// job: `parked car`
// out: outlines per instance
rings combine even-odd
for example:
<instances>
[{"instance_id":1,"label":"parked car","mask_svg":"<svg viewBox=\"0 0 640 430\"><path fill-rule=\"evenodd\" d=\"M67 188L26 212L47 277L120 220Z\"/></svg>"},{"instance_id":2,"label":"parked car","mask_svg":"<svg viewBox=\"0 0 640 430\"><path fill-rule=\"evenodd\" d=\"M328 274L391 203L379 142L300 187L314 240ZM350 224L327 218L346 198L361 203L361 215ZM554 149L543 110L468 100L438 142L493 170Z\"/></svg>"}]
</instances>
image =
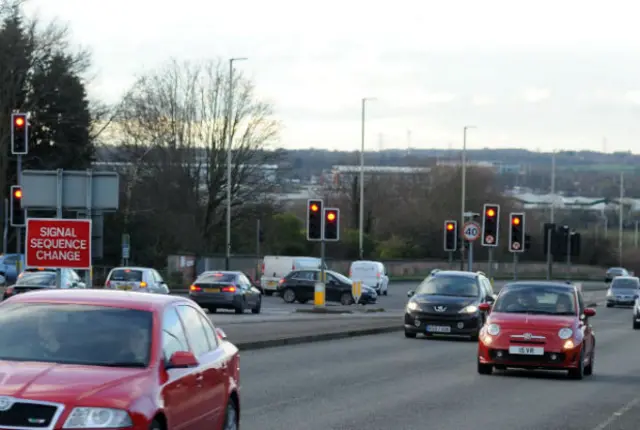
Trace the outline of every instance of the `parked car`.
<instances>
[{"instance_id":1,"label":"parked car","mask_svg":"<svg viewBox=\"0 0 640 430\"><path fill-rule=\"evenodd\" d=\"M0 413L0 428L24 429L117 428L156 430L184 427L196 429L237 429L240 421L240 374L238 349L226 339L226 335L214 326L205 313L187 298L167 295L135 294L111 290L74 289L40 291L20 295L0 304L0 374L11 375L11 382L0 385L0 394L11 412Z\"/></svg>"},{"instance_id":2,"label":"parked car","mask_svg":"<svg viewBox=\"0 0 640 430\"><path fill-rule=\"evenodd\" d=\"M247 309L251 309L252 313L259 314L261 310L262 294L258 289L252 286L250 281L242 272L236 271L220 271L212 272L208 271L200 275L189 288L189 297L200 306L207 309L211 312L215 312L219 309L233 309L238 314L242 314Z\"/></svg>"},{"instance_id":3,"label":"parked car","mask_svg":"<svg viewBox=\"0 0 640 430\"><path fill-rule=\"evenodd\" d=\"M293 271L279 281L278 292L286 303L293 303L297 301L301 303L306 303L314 298L314 293L315 285L320 279L320 270L309 269ZM325 301L332 302L338 302L344 305L350 305L354 303L355 299L352 294L352 288L353 280L337 272L328 270L324 272L326 273L325 293ZM365 304L374 304L377 300L377 294L373 288L363 284L362 287L362 295L359 299L358 303Z\"/></svg>"},{"instance_id":4,"label":"parked car","mask_svg":"<svg viewBox=\"0 0 640 430\"><path fill-rule=\"evenodd\" d=\"M142 292L161 294L170 294L169 288L162 277L155 269L143 267L118 267L111 270L108 275L105 282L105 288L129 291Z\"/></svg>"}]
</instances>

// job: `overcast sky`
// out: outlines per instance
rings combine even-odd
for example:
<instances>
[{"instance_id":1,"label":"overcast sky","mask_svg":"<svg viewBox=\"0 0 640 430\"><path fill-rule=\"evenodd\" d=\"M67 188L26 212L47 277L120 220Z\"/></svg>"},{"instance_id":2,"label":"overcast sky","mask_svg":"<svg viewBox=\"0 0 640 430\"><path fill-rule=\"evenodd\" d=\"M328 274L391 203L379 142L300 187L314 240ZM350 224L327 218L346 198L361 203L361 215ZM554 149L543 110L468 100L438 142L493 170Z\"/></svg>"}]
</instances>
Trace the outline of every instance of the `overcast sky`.
<instances>
[{"instance_id":1,"label":"overcast sky","mask_svg":"<svg viewBox=\"0 0 640 430\"><path fill-rule=\"evenodd\" d=\"M75 41L92 50L97 76L90 95L115 102L138 75L174 57L180 59L249 57L238 66L256 81L260 96L271 101L284 125L282 147L312 147L332 149L358 149L360 144L360 106L362 97L377 97L367 105L366 144L369 149L407 147L409 134L412 147L460 148L465 124L479 127L469 133L468 147L525 147L533 150L576 149L640 152L640 35L638 28L640 5L632 0L539 0L535 2L516 0L397 0L393 1L333 0L311 3L289 0L175 0L30 0L28 9L46 19L56 17L69 24Z\"/></svg>"}]
</instances>

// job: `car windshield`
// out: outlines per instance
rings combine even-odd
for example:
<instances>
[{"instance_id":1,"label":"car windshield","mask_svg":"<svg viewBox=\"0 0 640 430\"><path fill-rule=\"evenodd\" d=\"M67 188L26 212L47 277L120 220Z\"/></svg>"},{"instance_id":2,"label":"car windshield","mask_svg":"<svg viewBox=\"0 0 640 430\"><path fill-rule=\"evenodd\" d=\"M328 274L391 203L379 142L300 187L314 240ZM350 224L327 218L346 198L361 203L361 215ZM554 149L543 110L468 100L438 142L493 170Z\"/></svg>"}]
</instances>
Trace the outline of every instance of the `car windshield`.
<instances>
[{"instance_id":1,"label":"car windshield","mask_svg":"<svg viewBox=\"0 0 640 430\"><path fill-rule=\"evenodd\" d=\"M55 285L56 281L56 272L25 272L22 277L18 279L15 285L18 286L51 286Z\"/></svg>"},{"instance_id":2,"label":"car windshield","mask_svg":"<svg viewBox=\"0 0 640 430\"><path fill-rule=\"evenodd\" d=\"M637 289L640 285L639 286L639 281L637 278L633 279L625 279L617 278L613 280L611 287L613 289Z\"/></svg>"},{"instance_id":3,"label":"car windshield","mask_svg":"<svg viewBox=\"0 0 640 430\"><path fill-rule=\"evenodd\" d=\"M327 272L334 276L341 282L348 284L352 284L353 281L349 278L337 272L336 272L330 271L332 272Z\"/></svg>"},{"instance_id":4,"label":"car windshield","mask_svg":"<svg viewBox=\"0 0 640 430\"><path fill-rule=\"evenodd\" d=\"M152 312L109 307L73 304L19 303L7 302L0 306L0 350L0 360L17 361L33 361L57 363L117 367L145 367L149 364L152 323Z\"/></svg>"},{"instance_id":5,"label":"car windshield","mask_svg":"<svg viewBox=\"0 0 640 430\"><path fill-rule=\"evenodd\" d=\"M227 284L236 282L237 275L232 273L205 273L195 282L200 283L225 283Z\"/></svg>"},{"instance_id":6,"label":"car windshield","mask_svg":"<svg viewBox=\"0 0 640 430\"><path fill-rule=\"evenodd\" d=\"M443 275L439 276L431 276L424 280L418 287L415 294L428 295L452 296L467 297L477 297L479 293L477 282L475 277L463 276L452 276Z\"/></svg>"},{"instance_id":7,"label":"car windshield","mask_svg":"<svg viewBox=\"0 0 640 430\"><path fill-rule=\"evenodd\" d=\"M143 272L139 270L123 269L117 269L112 272L110 279L112 281L138 282L141 282L143 278Z\"/></svg>"},{"instance_id":8,"label":"car windshield","mask_svg":"<svg viewBox=\"0 0 640 430\"><path fill-rule=\"evenodd\" d=\"M607 273L611 275L618 275L616 276L622 275L626 273L626 270L622 268L610 268Z\"/></svg>"},{"instance_id":9,"label":"car windshield","mask_svg":"<svg viewBox=\"0 0 640 430\"><path fill-rule=\"evenodd\" d=\"M540 285L528 286L510 286L505 287L499 296L493 308L493 312L536 314L561 315L576 315L576 307L574 294L572 290L568 288Z\"/></svg>"}]
</instances>

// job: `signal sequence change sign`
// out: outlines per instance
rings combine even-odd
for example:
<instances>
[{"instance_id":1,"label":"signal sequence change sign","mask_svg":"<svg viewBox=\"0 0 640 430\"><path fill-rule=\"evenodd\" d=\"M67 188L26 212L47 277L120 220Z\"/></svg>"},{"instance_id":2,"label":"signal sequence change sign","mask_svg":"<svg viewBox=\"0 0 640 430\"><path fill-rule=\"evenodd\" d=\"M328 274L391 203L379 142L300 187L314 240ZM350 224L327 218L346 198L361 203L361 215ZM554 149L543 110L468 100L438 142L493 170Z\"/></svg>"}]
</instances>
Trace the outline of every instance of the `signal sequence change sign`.
<instances>
[{"instance_id":1,"label":"signal sequence change sign","mask_svg":"<svg viewBox=\"0 0 640 430\"><path fill-rule=\"evenodd\" d=\"M26 229L26 267L63 268L82 270L87 270L91 268L91 220L28 218Z\"/></svg>"}]
</instances>

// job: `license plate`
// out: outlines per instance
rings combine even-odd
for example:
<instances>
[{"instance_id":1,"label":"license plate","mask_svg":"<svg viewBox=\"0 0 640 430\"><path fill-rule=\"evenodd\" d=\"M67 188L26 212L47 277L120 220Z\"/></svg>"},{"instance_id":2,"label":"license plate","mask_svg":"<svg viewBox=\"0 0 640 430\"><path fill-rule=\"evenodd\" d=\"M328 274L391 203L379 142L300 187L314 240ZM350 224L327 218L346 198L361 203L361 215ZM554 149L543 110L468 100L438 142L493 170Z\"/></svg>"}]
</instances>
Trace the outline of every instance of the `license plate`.
<instances>
[{"instance_id":1,"label":"license plate","mask_svg":"<svg viewBox=\"0 0 640 430\"><path fill-rule=\"evenodd\" d=\"M216 293L220 292L220 289L218 288L207 288L206 287L205 292L210 293Z\"/></svg>"},{"instance_id":2,"label":"license plate","mask_svg":"<svg viewBox=\"0 0 640 430\"><path fill-rule=\"evenodd\" d=\"M276 286L277 283L274 281L269 281L267 282L267 286L273 287L271 286Z\"/></svg>"},{"instance_id":3,"label":"license plate","mask_svg":"<svg viewBox=\"0 0 640 430\"><path fill-rule=\"evenodd\" d=\"M544 348L540 347L528 347L516 346L509 347L509 354L520 355L525 355L540 356L544 355Z\"/></svg>"},{"instance_id":4,"label":"license plate","mask_svg":"<svg viewBox=\"0 0 640 430\"><path fill-rule=\"evenodd\" d=\"M445 333L450 333L451 331L451 327L447 326L439 326L429 325L425 328L428 332Z\"/></svg>"},{"instance_id":5,"label":"license plate","mask_svg":"<svg viewBox=\"0 0 640 430\"><path fill-rule=\"evenodd\" d=\"M120 285L119 284L118 289L123 290L131 290L132 288L132 286L128 285Z\"/></svg>"}]
</instances>

